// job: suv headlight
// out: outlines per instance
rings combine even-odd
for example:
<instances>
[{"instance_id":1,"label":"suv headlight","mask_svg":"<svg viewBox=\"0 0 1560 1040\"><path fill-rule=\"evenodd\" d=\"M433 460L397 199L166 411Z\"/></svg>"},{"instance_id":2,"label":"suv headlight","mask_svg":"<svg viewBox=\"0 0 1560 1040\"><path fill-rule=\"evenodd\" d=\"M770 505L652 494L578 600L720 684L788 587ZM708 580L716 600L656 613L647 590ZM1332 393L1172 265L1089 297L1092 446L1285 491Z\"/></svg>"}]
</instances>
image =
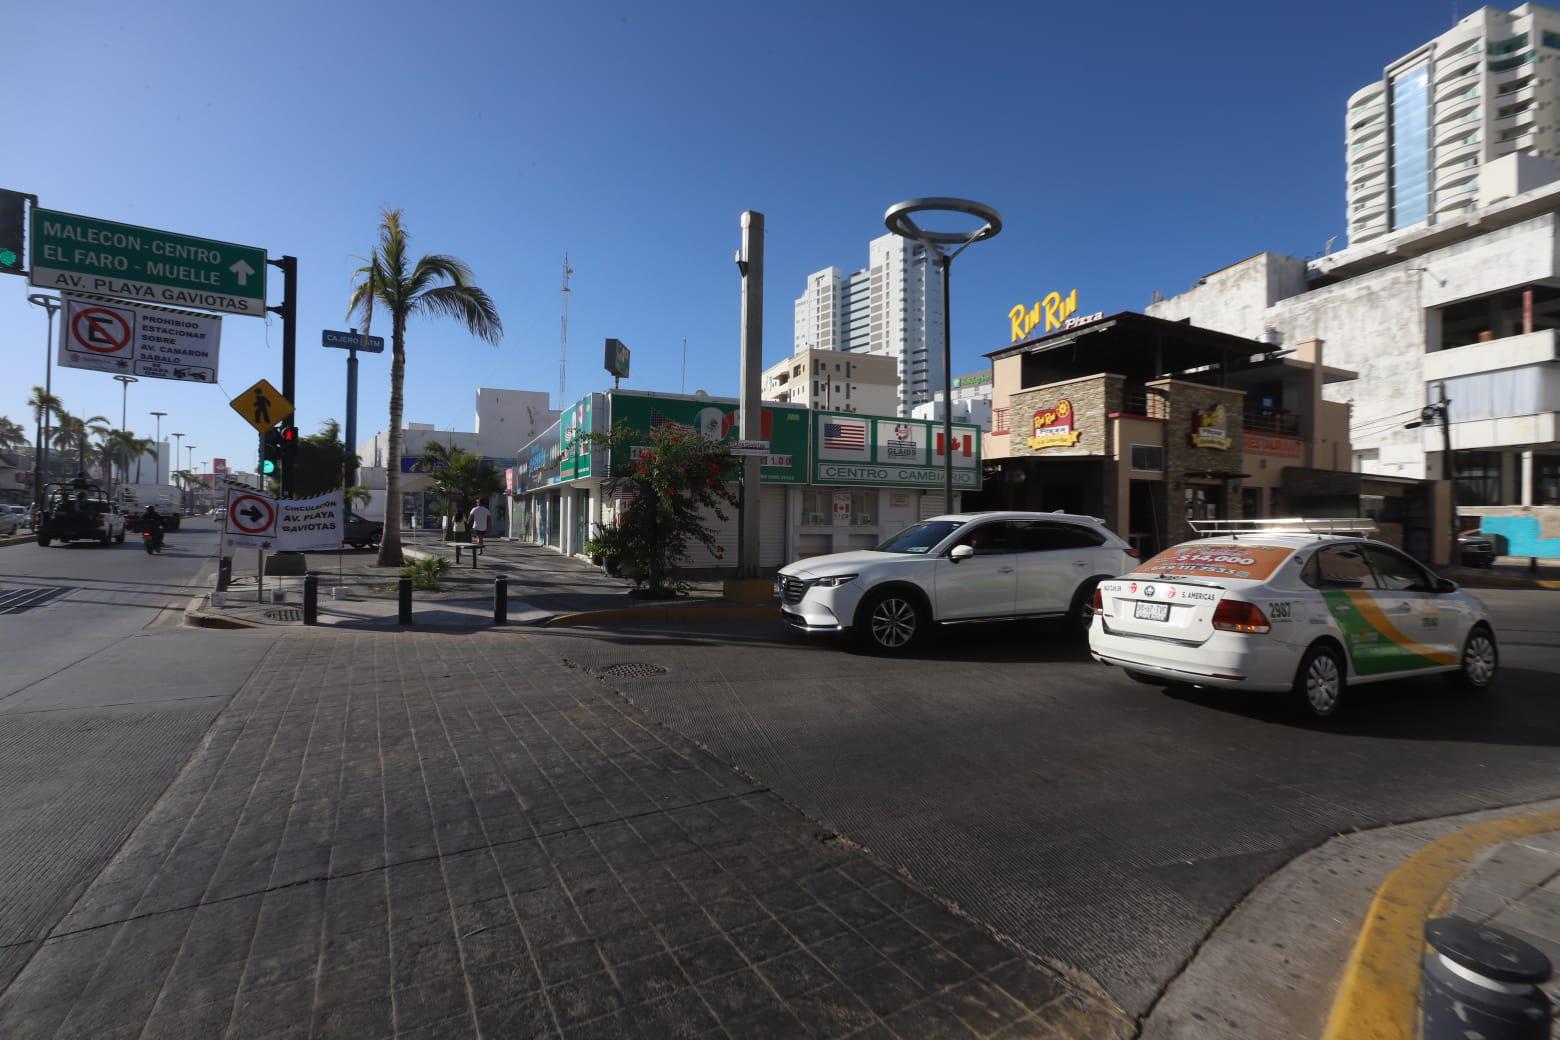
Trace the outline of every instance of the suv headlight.
<instances>
[{"instance_id":1,"label":"suv headlight","mask_svg":"<svg viewBox=\"0 0 1560 1040\"><path fill-rule=\"evenodd\" d=\"M830 588L834 588L854 580L858 576L855 574L848 574L814 579L810 584L815 587Z\"/></svg>"}]
</instances>

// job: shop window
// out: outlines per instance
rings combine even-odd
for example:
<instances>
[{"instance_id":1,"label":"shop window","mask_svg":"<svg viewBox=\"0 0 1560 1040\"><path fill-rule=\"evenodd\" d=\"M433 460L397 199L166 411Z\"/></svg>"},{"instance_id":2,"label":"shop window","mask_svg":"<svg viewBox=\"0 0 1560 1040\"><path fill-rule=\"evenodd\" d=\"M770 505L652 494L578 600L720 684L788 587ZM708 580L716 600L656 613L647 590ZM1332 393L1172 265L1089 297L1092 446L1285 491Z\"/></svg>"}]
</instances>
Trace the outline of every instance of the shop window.
<instances>
[{"instance_id":1,"label":"shop window","mask_svg":"<svg viewBox=\"0 0 1560 1040\"><path fill-rule=\"evenodd\" d=\"M1553 506L1560 505L1560 455L1535 455L1533 465L1533 504Z\"/></svg>"},{"instance_id":2,"label":"shop window","mask_svg":"<svg viewBox=\"0 0 1560 1040\"><path fill-rule=\"evenodd\" d=\"M1454 452L1456 502L1458 506L1484 506L1500 504L1501 492L1501 454L1496 452L1474 451Z\"/></svg>"},{"instance_id":3,"label":"shop window","mask_svg":"<svg viewBox=\"0 0 1560 1040\"><path fill-rule=\"evenodd\" d=\"M1143 471L1162 472L1164 467L1164 449L1162 445L1141 444L1133 443L1130 448L1130 466L1132 470Z\"/></svg>"}]
</instances>

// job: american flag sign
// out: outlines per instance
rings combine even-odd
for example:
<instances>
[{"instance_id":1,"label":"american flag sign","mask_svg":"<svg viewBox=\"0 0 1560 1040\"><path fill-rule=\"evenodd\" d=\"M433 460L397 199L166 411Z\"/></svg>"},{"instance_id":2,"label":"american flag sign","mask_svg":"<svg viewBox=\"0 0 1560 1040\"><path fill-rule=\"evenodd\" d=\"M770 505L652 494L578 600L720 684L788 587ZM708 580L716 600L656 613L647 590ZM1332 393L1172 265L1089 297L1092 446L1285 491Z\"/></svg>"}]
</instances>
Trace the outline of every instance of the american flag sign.
<instances>
[{"instance_id":1,"label":"american flag sign","mask_svg":"<svg viewBox=\"0 0 1560 1040\"><path fill-rule=\"evenodd\" d=\"M848 450L864 450L866 445L866 424L846 422L825 422L823 430L823 447L827 449Z\"/></svg>"}]
</instances>

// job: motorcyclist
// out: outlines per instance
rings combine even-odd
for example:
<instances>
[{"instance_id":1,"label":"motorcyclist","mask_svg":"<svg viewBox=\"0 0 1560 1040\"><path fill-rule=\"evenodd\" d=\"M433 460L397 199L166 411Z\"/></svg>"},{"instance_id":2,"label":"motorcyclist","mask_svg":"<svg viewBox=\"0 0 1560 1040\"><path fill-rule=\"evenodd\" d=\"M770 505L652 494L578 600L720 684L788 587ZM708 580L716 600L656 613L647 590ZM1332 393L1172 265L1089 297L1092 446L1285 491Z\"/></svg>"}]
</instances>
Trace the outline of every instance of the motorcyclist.
<instances>
[{"instance_id":1,"label":"motorcyclist","mask_svg":"<svg viewBox=\"0 0 1560 1040\"><path fill-rule=\"evenodd\" d=\"M158 553L162 551L165 527L162 519L154 507L150 504L141 518L141 524L142 530L148 541L148 551Z\"/></svg>"}]
</instances>

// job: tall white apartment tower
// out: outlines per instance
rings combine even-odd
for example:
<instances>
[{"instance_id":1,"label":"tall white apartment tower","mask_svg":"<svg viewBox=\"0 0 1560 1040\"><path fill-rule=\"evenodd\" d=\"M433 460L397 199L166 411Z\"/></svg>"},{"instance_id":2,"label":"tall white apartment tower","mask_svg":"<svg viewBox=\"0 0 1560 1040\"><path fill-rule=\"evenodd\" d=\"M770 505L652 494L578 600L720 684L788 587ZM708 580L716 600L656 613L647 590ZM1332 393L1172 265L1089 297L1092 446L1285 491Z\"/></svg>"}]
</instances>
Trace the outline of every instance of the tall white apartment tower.
<instances>
[{"instance_id":1,"label":"tall white apartment tower","mask_svg":"<svg viewBox=\"0 0 1560 1040\"><path fill-rule=\"evenodd\" d=\"M847 275L834 266L809 275L803 295L795 301L794 354L813 349L846 351L895 357L899 372L899 415L908 416L915 405L927 402L942 388L940 356L943 339L943 295L940 275L919 244L889 233L869 242L869 266Z\"/></svg>"},{"instance_id":2,"label":"tall white apartment tower","mask_svg":"<svg viewBox=\"0 0 1560 1040\"><path fill-rule=\"evenodd\" d=\"M1518 152L1552 161L1560 157L1560 113L1560 11L1525 3L1510 12L1486 6L1459 20L1453 28L1386 66L1382 79L1356 92L1348 101L1346 119L1348 224L1350 244L1364 243L1402 227L1453 220L1477 202L1481 167L1492 159Z\"/></svg>"}]
</instances>

